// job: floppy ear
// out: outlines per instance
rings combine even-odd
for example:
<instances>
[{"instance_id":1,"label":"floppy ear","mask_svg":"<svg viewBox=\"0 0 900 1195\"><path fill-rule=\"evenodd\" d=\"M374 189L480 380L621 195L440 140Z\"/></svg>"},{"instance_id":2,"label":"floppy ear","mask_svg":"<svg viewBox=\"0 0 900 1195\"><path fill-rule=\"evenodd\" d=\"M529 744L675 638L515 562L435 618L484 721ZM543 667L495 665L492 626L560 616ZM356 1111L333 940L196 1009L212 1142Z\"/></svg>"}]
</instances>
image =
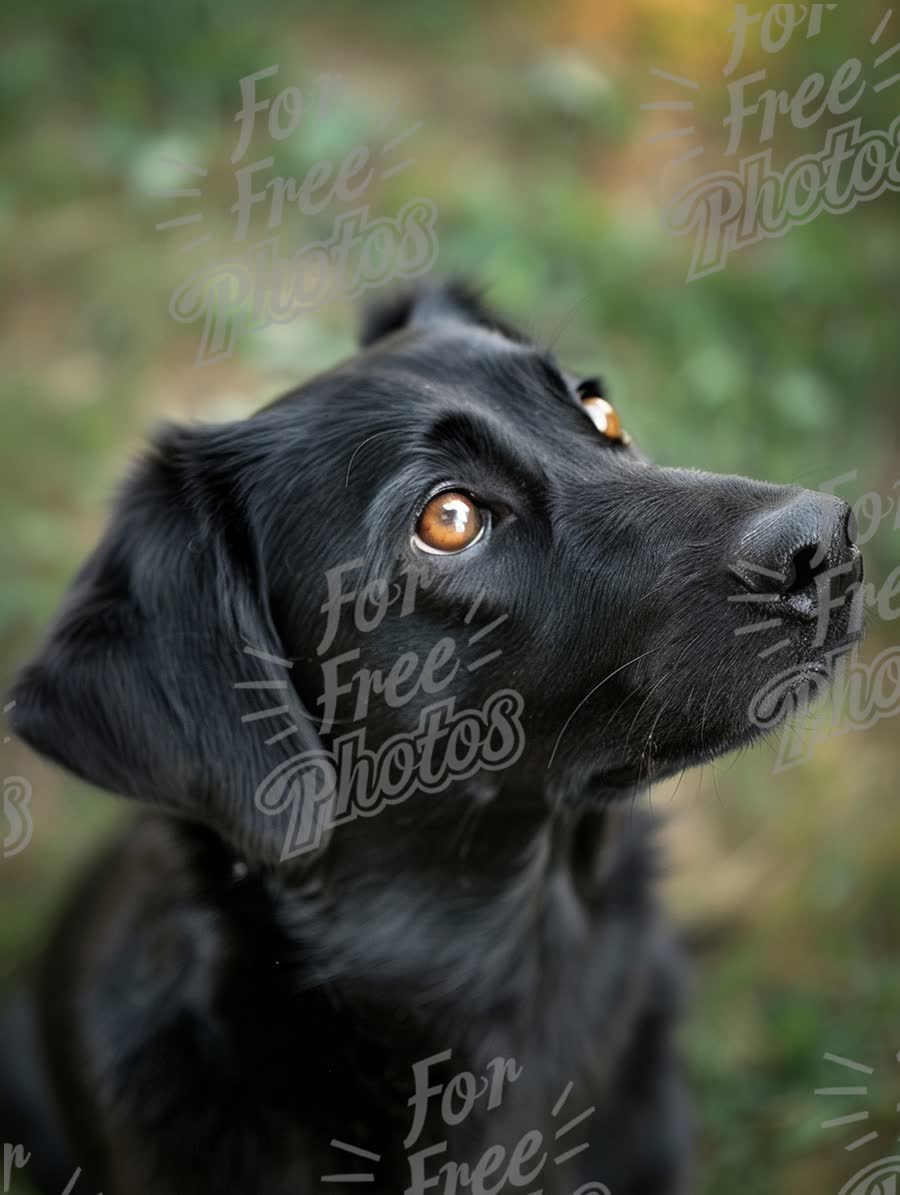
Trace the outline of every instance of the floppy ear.
<instances>
[{"instance_id":1,"label":"floppy ear","mask_svg":"<svg viewBox=\"0 0 900 1195\"><path fill-rule=\"evenodd\" d=\"M270 776L300 752L324 755L313 725L292 685L290 670L267 604L266 579L251 526L252 505L239 464L247 456L245 424L225 428L167 429L125 488L108 531L77 577L40 653L21 673L14 689L13 729L30 745L93 784L208 823L248 859L274 863L287 856L301 798L311 795L288 773L281 790ZM284 707L280 714L242 721L267 707Z\"/></svg>"},{"instance_id":2,"label":"floppy ear","mask_svg":"<svg viewBox=\"0 0 900 1195\"><path fill-rule=\"evenodd\" d=\"M390 334L408 327L424 326L442 320L453 320L474 325L498 332L517 343L525 339L521 333L496 316L484 302L482 291L464 280L454 279L443 283L424 285L410 292L367 306L364 310L359 341L365 347Z\"/></svg>"}]
</instances>

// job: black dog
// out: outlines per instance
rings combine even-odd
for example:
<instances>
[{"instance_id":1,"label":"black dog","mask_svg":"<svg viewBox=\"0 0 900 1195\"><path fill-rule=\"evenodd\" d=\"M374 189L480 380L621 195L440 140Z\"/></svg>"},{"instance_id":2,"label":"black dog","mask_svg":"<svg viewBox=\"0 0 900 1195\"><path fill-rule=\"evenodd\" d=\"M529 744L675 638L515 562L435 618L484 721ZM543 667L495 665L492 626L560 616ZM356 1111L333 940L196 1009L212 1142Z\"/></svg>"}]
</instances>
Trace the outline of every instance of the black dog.
<instances>
[{"instance_id":1,"label":"black dog","mask_svg":"<svg viewBox=\"0 0 900 1195\"><path fill-rule=\"evenodd\" d=\"M688 1190L686 1114L670 1041L679 988L678 957L654 901L651 828L633 798L646 783L750 741L760 730L753 697L789 667L795 688L825 672L832 652L855 635L848 596L862 577L844 503L803 490L651 465L633 447L595 380L579 380L490 314L466 288L450 285L381 307L368 318L362 354L238 424L165 430L126 488L111 527L76 581L45 647L17 682L14 727L30 744L85 779L153 806L91 872L45 955L34 1002L11 1010L7 1022L3 1137L31 1150L30 1176L55 1193L82 1167L82 1186L111 1195L295 1195L368 1189L380 1192L575 1192L583 1183L621 1195L667 1195ZM818 616L823 579L829 592L827 628ZM763 618L781 625L748 635Z\"/></svg>"}]
</instances>

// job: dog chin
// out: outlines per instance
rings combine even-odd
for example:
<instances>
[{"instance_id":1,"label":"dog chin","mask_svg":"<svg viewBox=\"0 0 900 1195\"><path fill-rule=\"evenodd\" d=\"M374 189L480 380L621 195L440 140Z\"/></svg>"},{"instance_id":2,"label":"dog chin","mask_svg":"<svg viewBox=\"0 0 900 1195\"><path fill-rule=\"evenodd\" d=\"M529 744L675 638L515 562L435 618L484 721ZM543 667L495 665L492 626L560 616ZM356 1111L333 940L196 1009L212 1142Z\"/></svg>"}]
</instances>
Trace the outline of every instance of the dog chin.
<instances>
[{"instance_id":1,"label":"dog chin","mask_svg":"<svg viewBox=\"0 0 900 1195\"><path fill-rule=\"evenodd\" d=\"M767 688L757 695L762 707L755 709L751 697L743 709L738 711L730 727L717 733L708 726L703 743L685 743L677 749L659 750L651 758L599 768L591 774L582 797L586 802L604 804L619 799L632 797L661 781L671 778L688 769L702 766L734 751L747 747L802 710L830 687L832 673L824 662L813 662L796 667L789 681L780 689Z\"/></svg>"},{"instance_id":2,"label":"dog chin","mask_svg":"<svg viewBox=\"0 0 900 1195\"><path fill-rule=\"evenodd\" d=\"M688 756L675 762L657 759L619 767L600 770L592 773L578 797L584 803L603 805L619 800L635 796L646 789L652 784L676 774L685 768L705 761L699 757Z\"/></svg>"}]
</instances>

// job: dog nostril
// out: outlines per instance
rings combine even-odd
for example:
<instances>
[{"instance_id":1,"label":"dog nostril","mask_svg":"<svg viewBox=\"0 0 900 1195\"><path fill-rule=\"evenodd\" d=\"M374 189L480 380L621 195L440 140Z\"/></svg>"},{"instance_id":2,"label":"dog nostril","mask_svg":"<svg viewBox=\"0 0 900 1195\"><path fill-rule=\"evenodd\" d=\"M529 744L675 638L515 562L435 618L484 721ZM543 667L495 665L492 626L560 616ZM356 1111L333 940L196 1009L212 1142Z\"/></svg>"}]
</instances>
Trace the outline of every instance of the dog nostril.
<instances>
[{"instance_id":1,"label":"dog nostril","mask_svg":"<svg viewBox=\"0 0 900 1195\"><path fill-rule=\"evenodd\" d=\"M847 543L850 546L856 546L858 538L858 525L854 510L848 507L847 511L844 526Z\"/></svg>"},{"instance_id":2,"label":"dog nostril","mask_svg":"<svg viewBox=\"0 0 900 1195\"><path fill-rule=\"evenodd\" d=\"M826 572L828 568L827 555L820 545L803 547L795 553L789 566L783 584L778 587L783 594L788 595L799 593L813 585L816 578Z\"/></svg>"},{"instance_id":3,"label":"dog nostril","mask_svg":"<svg viewBox=\"0 0 900 1195\"><path fill-rule=\"evenodd\" d=\"M848 584L858 570L853 566L860 553L853 544L856 534L856 525L851 508L841 500L811 491L802 491L776 508L759 510L743 529L737 557L729 563L729 570L745 589L752 593L773 595L784 599L795 612L808 611L814 604L818 587L834 572L840 570L835 585Z\"/></svg>"}]
</instances>

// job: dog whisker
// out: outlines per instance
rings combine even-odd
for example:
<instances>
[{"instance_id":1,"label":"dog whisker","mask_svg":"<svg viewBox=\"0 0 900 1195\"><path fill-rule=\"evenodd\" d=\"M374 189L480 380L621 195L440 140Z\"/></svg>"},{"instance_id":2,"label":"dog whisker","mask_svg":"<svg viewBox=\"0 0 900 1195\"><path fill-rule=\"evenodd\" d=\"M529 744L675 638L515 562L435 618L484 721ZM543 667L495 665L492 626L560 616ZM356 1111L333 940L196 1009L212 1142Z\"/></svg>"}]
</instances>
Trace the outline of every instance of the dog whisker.
<instances>
[{"instance_id":1,"label":"dog whisker","mask_svg":"<svg viewBox=\"0 0 900 1195\"><path fill-rule=\"evenodd\" d=\"M372 434L361 442L352 453L348 463L345 479L345 490L349 485L349 479L352 466L359 452L370 443L379 437L390 434L400 434L403 429L392 428L388 428Z\"/></svg>"},{"instance_id":2,"label":"dog whisker","mask_svg":"<svg viewBox=\"0 0 900 1195\"><path fill-rule=\"evenodd\" d=\"M638 655L621 665L610 673L594 686L579 703L569 716L557 738L547 766L547 771L552 764L558 749L561 740L566 730L574 717L595 692L616 675L631 665L661 649L663 644Z\"/></svg>"},{"instance_id":3,"label":"dog whisker","mask_svg":"<svg viewBox=\"0 0 900 1195\"><path fill-rule=\"evenodd\" d=\"M627 750L634 727L641 712L654 692L677 672L682 660L703 638L704 634L700 633L689 640L677 658L673 667L651 688L635 715L628 732L623 750L623 754L627 756ZM657 723L654 722L654 730Z\"/></svg>"},{"instance_id":4,"label":"dog whisker","mask_svg":"<svg viewBox=\"0 0 900 1195\"><path fill-rule=\"evenodd\" d=\"M678 780L673 791L672 792L670 798L670 803L674 802L680 788L682 782L688 768L685 765L680 771Z\"/></svg>"},{"instance_id":5,"label":"dog whisker","mask_svg":"<svg viewBox=\"0 0 900 1195\"><path fill-rule=\"evenodd\" d=\"M588 296L588 292L585 289L581 294L566 310L562 318L559 322L552 336L546 340L546 347L549 352L553 352L557 346L559 340L565 328L566 324L571 318L574 313L586 300Z\"/></svg>"},{"instance_id":6,"label":"dog whisker","mask_svg":"<svg viewBox=\"0 0 900 1195\"><path fill-rule=\"evenodd\" d=\"M623 749L623 755L627 757L628 748L631 736L638 718L640 714L647 704L655 691L663 684L671 678L675 670L673 669L665 674L659 681L654 684L644 698L633 719L626 737Z\"/></svg>"},{"instance_id":7,"label":"dog whisker","mask_svg":"<svg viewBox=\"0 0 900 1195\"><path fill-rule=\"evenodd\" d=\"M639 604L649 597L654 595L658 592L665 589L671 582L670 576L664 576L661 580L654 585L648 590L643 593L640 597L636 599L635 605Z\"/></svg>"},{"instance_id":8,"label":"dog whisker","mask_svg":"<svg viewBox=\"0 0 900 1195\"><path fill-rule=\"evenodd\" d=\"M666 710L668 709L671 702L665 702L661 707L651 727L647 740L648 774L652 768L652 755L654 738L653 738L656 727Z\"/></svg>"},{"instance_id":9,"label":"dog whisker","mask_svg":"<svg viewBox=\"0 0 900 1195\"><path fill-rule=\"evenodd\" d=\"M706 750L705 743L705 732L706 720L708 713L709 703L716 689L716 683L723 669L728 663L727 659L720 662L714 674L712 682L709 687L704 705L701 719L700 732L699 736L701 753L705 754Z\"/></svg>"}]
</instances>

